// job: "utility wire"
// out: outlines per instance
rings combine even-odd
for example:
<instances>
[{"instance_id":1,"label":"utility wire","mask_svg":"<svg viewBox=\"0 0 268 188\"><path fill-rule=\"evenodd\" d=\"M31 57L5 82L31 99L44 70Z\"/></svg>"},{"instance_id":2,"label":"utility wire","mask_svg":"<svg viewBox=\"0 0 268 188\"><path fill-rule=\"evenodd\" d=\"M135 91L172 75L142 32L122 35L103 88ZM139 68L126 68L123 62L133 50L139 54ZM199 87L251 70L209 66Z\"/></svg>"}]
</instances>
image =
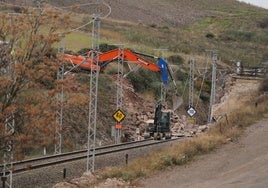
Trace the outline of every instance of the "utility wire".
<instances>
[{"instance_id":1,"label":"utility wire","mask_svg":"<svg viewBox=\"0 0 268 188\"><path fill-rule=\"evenodd\" d=\"M207 72L208 62L209 62L207 59L205 69L205 73L203 75L202 81L199 92L197 102L195 106L196 109L198 106L198 105L200 98L204 83L205 77L205 76Z\"/></svg>"},{"instance_id":2,"label":"utility wire","mask_svg":"<svg viewBox=\"0 0 268 188\"><path fill-rule=\"evenodd\" d=\"M107 18L111 13L111 7L108 3L104 2L104 0L101 1L103 2L99 3L101 2L90 3L78 4L76 5L75 6L81 7L82 6L86 6L95 4L95 5L97 4L102 4L108 8L108 13L105 15L99 18ZM76 28L74 28L68 31L69 32L73 32L78 30L84 27L85 27L93 22L93 20L90 21ZM28 7L30 6L18 5L14 5L9 3L3 2L1 0L0 4L3 4L8 6L12 6L12 7L14 6L22 8ZM59 7L53 6L51 7L59 10L68 9L69 9L73 7L74 5L73 5L69 6L63 7ZM31 7L31 8L36 9L41 9L36 7ZM92 14L92 16L95 16L95 14ZM64 34L62 33L57 33L60 34Z\"/></svg>"}]
</instances>

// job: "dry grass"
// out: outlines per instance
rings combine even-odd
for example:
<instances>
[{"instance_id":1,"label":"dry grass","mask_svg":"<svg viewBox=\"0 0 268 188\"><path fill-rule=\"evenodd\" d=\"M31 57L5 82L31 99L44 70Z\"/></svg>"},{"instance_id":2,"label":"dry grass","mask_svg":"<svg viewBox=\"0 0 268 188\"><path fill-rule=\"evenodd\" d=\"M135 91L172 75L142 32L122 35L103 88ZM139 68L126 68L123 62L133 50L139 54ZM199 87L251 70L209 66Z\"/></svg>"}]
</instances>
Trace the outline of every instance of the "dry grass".
<instances>
[{"instance_id":1,"label":"dry grass","mask_svg":"<svg viewBox=\"0 0 268 188\"><path fill-rule=\"evenodd\" d=\"M121 178L126 181L131 181L137 178L146 176L156 171L163 170L171 166L182 165L190 161L195 157L202 154L208 153L226 143L230 141L236 141L243 132L244 128L250 125L263 117L268 111L268 100L265 101L265 96L263 96L264 101L258 105L254 104L247 104L238 112L234 112L231 116L223 118L218 122L204 134L198 136L173 145L173 146L165 148L161 151L152 153L145 157L137 159L133 161L126 166L114 167L108 168L103 171L102 178Z\"/></svg>"},{"instance_id":2,"label":"dry grass","mask_svg":"<svg viewBox=\"0 0 268 188\"><path fill-rule=\"evenodd\" d=\"M186 163L191 160L194 156L202 154L211 151L220 145L227 142L223 135L215 134L205 134L178 144L174 144L173 146L165 148L161 151L149 154L149 155L143 158L140 158L132 162L126 166L107 168L104 172L102 178L121 178L126 181L130 181L135 179L141 177L145 176L155 171L162 170L169 166L182 165Z\"/></svg>"}]
</instances>

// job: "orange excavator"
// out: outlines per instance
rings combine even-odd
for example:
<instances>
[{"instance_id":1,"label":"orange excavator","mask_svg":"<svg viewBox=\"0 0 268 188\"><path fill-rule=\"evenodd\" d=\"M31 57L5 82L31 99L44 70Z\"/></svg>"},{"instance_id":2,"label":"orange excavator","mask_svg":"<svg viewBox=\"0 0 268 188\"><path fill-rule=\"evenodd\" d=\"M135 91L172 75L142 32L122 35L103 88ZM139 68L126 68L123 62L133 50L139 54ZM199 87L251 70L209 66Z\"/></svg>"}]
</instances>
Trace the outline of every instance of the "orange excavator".
<instances>
[{"instance_id":1,"label":"orange excavator","mask_svg":"<svg viewBox=\"0 0 268 188\"><path fill-rule=\"evenodd\" d=\"M98 55L94 55L95 51L89 51L86 56L78 55L64 54L64 58L67 62L67 63L85 70L90 70L92 69L97 70L101 70L101 71L110 63L115 61L119 59L128 62L134 63L141 66L142 67L150 70L154 72L158 72L160 73L162 82L166 85L168 84L168 77L169 77L173 80L174 80L171 73L169 68L168 65L164 59L160 58L150 55L132 51L128 49L116 49L101 53L103 52L98 52L97 51ZM148 57L153 58L158 60L158 63L156 64L142 57L141 55Z\"/></svg>"}]
</instances>

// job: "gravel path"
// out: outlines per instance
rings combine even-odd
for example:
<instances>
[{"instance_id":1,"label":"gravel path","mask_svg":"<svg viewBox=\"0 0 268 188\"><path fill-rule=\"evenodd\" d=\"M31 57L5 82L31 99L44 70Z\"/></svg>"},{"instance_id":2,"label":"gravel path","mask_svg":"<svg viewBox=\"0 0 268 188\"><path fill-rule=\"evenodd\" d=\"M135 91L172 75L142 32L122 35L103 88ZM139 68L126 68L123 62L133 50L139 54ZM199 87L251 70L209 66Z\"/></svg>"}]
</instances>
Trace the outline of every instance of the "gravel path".
<instances>
[{"instance_id":1,"label":"gravel path","mask_svg":"<svg viewBox=\"0 0 268 188\"><path fill-rule=\"evenodd\" d=\"M181 188L179 187L188 188L206 188L211 187L216 188L226 188L224 187L233 188L266 188L268 184L268 118L255 124L247 129L238 142L227 144L214 152L213 153L198 157L194 161L189 164L171 169L151 176L151 177L137 181L138 187L155 188Z\"/></svg>"}]
</instances>

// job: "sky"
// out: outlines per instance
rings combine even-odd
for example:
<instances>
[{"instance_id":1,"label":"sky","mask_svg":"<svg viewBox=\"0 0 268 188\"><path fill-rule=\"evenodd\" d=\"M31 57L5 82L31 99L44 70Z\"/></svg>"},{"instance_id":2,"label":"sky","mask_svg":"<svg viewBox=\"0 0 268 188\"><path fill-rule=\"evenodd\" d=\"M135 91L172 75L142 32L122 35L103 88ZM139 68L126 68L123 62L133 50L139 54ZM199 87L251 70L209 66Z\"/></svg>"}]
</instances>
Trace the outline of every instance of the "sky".
<instances>
[{"instance_id":1,"label":"sky","mask_svg":"<svg viewBox=\"0 0 268 188\"><path fill-rule=\"evenodd\" d=\"M241 1L252 4L253 5L254 5L268 9L268 0L238 0Z\"/></svg>"}]
</instances>

